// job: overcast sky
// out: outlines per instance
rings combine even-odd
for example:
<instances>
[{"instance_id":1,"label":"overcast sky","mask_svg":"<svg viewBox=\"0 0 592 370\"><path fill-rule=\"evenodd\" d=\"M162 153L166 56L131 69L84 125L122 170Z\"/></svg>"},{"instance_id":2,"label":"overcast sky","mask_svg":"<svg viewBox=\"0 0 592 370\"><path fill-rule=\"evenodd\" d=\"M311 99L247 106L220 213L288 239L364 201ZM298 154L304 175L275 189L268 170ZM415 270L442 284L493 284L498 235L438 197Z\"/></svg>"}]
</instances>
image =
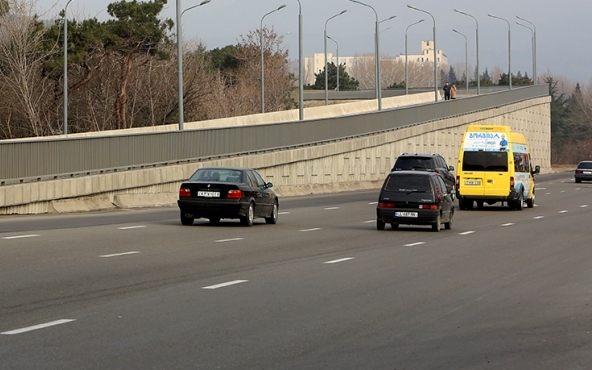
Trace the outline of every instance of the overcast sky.
<instances>
[{"instance_id":1,"label":"overcast sky","mask_svg":"<svg viewBox=\"0 0 592 370\"><path fill-rule=\"evenodd\" d=\"M522 72L532 76L532 31L515 23L520 22L532 28L531 24L518 20L517 16L529 20L536 26L537 46L537 70L539 75L548 72L554 76L563 76L574 82L588 84L592 75L590 35L591 30L592 0L565 0L561 1L541 0L412 0L405 1L387 0L359 0L375 8L380 21L396 14L396 18L380 23L380 48L382 56L394 56L405 53L405 30L412 23L424 19L422 23L408 29L408 54L419 53L421 40L432 39L433 25L431 15L406 7L410 5L428 12L435 18L437 48L442 50L453 66L465 62L465 39L452 29L462 32L468 38L468 59L471 66L476 65L476 22L471 18L453 11L458 9L474 16L478 20L480 65L481 71L498 66L505 72L508 68L508 22L492 18L488 14L509 20L511 32L511 64L513 73ZM298 0L212 0L208 4L188 11L183 16L183 41L199 39L210 49L237 43L241 36L258 29L265 14L285 3L286 7L265 17L263 25L272 28L280 35L285 35L285 43L292 59L298 58ZM301 0L304 29L304 57L323 52L323 35L326 21L343 10L347 12L327 22L327 34L338 42L340 56L374 53L374 32L376 16L371 8L346 0ZM107 19L106 7L113 0L72 0L68 8L68 16L78 19L97 17L101 21ZM55 17L68 0L38 0L39 13L45 18ZM176 19L176 0L169 0L162 17ZM199 3L203 0L181 0L183 10ZM329 41L328 49L334 52L335 44ZM463 71L457 71L458 78Z\"/></svg>"}]
</instances>

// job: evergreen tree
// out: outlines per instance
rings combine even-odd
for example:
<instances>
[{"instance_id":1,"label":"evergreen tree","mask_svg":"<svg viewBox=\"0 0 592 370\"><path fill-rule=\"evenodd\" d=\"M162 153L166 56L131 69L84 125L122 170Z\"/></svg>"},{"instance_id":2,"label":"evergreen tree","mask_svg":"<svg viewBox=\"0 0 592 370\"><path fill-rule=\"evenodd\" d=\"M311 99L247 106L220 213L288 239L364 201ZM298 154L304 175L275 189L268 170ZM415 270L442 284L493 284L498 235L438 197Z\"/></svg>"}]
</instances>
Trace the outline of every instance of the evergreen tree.
<instances>
[{"instance_id":1,"label":"evergreen tree","mask_svg":"<svg viewBox=\"0 0 592 370\"><path fill-rule=\"evenodd\" d=\"M345 70L345 65L340 63L339 68L339 86L340 90L357 90L359 86L359 82L354 78L350 77L348 73ZM328 63L327 88L329 90L335 90L337 87L337 66L332 62ZM325 71L321 70L319 73L315 74L315 81L314 85L310 86L310 89L317 90L325 90Z\"/></svg>"},{"instance_id":2,"label":"evergreen tree","mask_svg":"<svg viewBox=\"0 0 592 370\"><path fill-rule=\"evenodd\" d=\"M457 80L456 74L453 67L451 66L449 68L448 77L448 81L451 85L452 84L457 82Z\"/></svg>"}]
</instances>

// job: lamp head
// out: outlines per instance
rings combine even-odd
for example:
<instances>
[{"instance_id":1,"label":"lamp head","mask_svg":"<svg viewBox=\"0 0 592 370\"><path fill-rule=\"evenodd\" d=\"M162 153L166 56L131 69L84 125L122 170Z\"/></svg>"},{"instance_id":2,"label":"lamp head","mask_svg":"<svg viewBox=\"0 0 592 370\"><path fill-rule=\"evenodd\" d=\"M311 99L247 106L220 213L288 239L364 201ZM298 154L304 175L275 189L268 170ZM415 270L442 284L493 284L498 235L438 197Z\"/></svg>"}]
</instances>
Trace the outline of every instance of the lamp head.
<instances>
[{"instance_id":1,"label":"lamp head","mask_svg":"<svg viewBox=\"0 0 592 370\"><path fill-rule=\"evenodd\" d=\"M281 5L281 6L276 9L279 10L280 10L286 7L285 3L284 5Z\"/></svg>"}]
</instances>

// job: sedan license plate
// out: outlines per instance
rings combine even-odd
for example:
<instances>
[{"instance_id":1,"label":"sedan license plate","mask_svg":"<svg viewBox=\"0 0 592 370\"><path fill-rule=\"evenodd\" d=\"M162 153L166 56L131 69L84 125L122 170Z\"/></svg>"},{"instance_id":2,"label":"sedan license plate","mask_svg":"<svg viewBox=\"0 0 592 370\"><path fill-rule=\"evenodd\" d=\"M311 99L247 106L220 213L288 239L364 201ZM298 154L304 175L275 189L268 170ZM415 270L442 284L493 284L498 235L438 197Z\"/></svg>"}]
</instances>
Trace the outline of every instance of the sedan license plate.
<instances>
[{"instance_id":1,"label":"sedan license plate","mask_svg":"<svg viewBox=\"0 0 592 370\"><path fill-rule=\"evenodd\" d=\"M198 191L197 195L200 197L206 197L211 198L220 197L220 192L212 191Z\"/></svg>"},{"instance_id":2,"label":"sedan license plate","mask_svg":"<svg viewBox=\"0 0 592 370\"><path fill-rule=\"evenodd\" d=\"M416 212L395 212L395 216L398 217L405 217L416 218L418 217L418 213Z\"/></svg>"},{"instance_id":3,"label":"sedan license plate","mask_svg":"<svg viewBox=\"0 0 592 370\"><path fill-rule=\"evenodd\" d=\"M481 181L479 180L465 180L464 183L464 185L468 185L469 186L474 185L478 186L481 185Z\"/></svg>"}]
</instances>

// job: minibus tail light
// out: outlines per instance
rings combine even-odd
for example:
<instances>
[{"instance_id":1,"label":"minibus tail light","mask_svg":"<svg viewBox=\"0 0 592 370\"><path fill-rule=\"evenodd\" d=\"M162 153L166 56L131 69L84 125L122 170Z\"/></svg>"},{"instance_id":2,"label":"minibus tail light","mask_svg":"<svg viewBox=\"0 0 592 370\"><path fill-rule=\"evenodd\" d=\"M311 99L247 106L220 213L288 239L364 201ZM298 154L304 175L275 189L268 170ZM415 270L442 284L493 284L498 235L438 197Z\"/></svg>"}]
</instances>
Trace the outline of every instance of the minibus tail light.
<instances>
[{"instance_id":1,"label":"minibus tail light","mask_svg":"<svg viewBox=\"0 0 592 370\"><path fill-rule=\"evenodd\" d=\"M514 190L515 184L515 182L514 177L510 177L510 190Z\"/></svg>"},{"instance_id":2,"label":"minibus tail light","mask_svg":"<svg viewBox=\"0 0 592 370\"><path fill-rule=\"evenodd\" d=\"M460 188L460 176L457 175L456 178L456 190L459 190Z\"/></svg>"}]
</instances>

